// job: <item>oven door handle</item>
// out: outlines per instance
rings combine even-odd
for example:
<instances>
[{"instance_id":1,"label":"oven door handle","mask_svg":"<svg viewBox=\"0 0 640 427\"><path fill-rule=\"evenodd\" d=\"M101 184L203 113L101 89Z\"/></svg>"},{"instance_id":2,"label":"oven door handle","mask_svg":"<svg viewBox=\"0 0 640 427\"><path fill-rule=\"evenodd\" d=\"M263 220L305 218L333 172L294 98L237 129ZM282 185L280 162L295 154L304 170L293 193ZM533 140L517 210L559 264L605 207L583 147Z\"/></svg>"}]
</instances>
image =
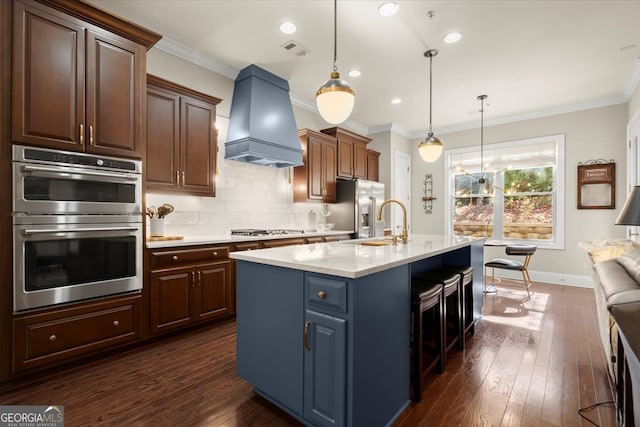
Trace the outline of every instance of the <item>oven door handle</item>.
<instances>
[{"instance_id":1,"label":"oven door handle","mask_svg":"<svg viewBox=\"0 0 640 427\"><path fill-rule=\"evenodd\" d=\"M59 168L42 166L23 165L21 169L25 172L41 172L41 175L51 177L58 177L68 175L81 175L88 176L112 178L130 181L136 181L140 176L126 173L113 173L96 171L76 170L78 169L68 170Z\"/></svg>"},{"instance_id":2,"label":"oven door handle","mask_svg":"<svg viewBox=\"0 0 640 427\"><path fill-rule=\"evenodd\" d=\"M79 232L95 232L118 231L136 231L140 228L136 227L121 227L107 228L101 227L99 228L84 228L62 229L28 229L22 230L22 235L52 234Z\"/></svg>"}]
</instances>

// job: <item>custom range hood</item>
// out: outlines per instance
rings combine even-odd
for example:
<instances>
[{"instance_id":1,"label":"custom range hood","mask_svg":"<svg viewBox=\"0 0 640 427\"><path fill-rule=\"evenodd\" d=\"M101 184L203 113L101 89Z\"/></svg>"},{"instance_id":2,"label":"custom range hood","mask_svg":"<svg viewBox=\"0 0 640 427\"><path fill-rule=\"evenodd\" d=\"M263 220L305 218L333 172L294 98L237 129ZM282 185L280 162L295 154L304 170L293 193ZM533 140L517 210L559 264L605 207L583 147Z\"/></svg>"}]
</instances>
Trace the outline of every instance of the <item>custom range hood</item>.
<instances>
[{"instance_id":1,"label":"custom range hood","mask_svg":"<svg viewBox=\"0 0 640 427\"><path fill-rule=\"evenodd\" d=\"M289 85L287 81L253 64L240 71L236 79L231 107L227 140L225 144L225 159L233 160L281 168L302 165L302 151L289 94Z\"/></svg>"}]
</instances>

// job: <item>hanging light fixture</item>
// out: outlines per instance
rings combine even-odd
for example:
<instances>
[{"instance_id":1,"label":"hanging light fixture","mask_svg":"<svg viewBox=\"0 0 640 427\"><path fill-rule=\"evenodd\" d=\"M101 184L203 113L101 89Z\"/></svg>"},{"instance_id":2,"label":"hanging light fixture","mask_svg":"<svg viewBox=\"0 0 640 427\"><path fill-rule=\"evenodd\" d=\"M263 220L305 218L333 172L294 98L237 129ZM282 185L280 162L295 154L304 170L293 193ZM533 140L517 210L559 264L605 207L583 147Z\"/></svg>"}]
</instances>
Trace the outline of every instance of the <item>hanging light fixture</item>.
<instances>
[{"instance_id":1,"label":"hanging light fixture","mask_svg":"<svg viewBox=\"0 0 640 427\"><path fill-rule=\"evenodd\" d=\"M478 181L479 184L483 184L486 182L485 177L484 153L483 146L483 125L484 105L484 101L487 97L487 95L481 95L476 98L481 101L480 115L481 113L481 149L480 147L481 155L480 165L481 169L481 175Z\"/></svg>"},{"instance_id":2,"label":"hanging light fixture","mask_svg":"<svg viewBox=\"0 0 640 427\"><path fill-rule=\"evenodd\" d=\"M337 61L337 0L334 0L334 46L333 69L329 80L324 83L318 90L316 94L316 99L317 107L323 119L332 124L339 124L345 121L349 116L353 109L355 101L355 93L346 81L340 78L336 63Z\"/></svg>"},{"instance_id":3,"label":"hanging light fixture","mask_svg":"<svg viewBox=\"0 0 640 427\"><path fill-rule=\"evenodd\" d=\"M485 168L486 166L484 162L484 100L487 99L487 95L480 95L476 97L480 101L481 105L479 112L481 116L480 139L480 177L478 178L472 174L466 171L461 167L456 168L458 171L474 179L480 184L484 184L487 182L487 178L490 178L498 174L503 172L509 168L503 168L499 170L488 173ZM500 188L494 186L494 188Z\"/></svg>"},{"instance_id":4,"label":"hanging light fixture","mask_svg":"<svg viewBox=\"0 0 640 427\"><path fill-rule=\"evenodd\" d=\"M438 138L433 135L432 126L432 58L438 54L438 49L429 49L424 54L424 56L429 58L430 62L429 71L429 129L427 137L421 141L418 147L419 153L423 160L427 162L434 162L439 158L443 150L443 144Z\"/></svg>"}]
</instances>

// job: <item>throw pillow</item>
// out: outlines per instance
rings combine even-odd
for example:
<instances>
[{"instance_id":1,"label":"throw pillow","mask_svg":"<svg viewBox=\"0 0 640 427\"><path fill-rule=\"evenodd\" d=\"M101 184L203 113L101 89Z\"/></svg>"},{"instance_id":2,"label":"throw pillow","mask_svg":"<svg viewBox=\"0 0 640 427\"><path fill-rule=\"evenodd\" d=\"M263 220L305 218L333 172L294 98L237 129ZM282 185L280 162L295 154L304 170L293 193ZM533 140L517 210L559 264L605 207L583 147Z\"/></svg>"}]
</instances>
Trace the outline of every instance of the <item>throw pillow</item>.
<instances>
[{"instance_id":1,"label":"throw pillow","mask_svg":"<svg viewBox=\"0 0 640 427\"><path fill-rule=\"evenodd\" d=\"M633 249L633 246L627 245L618 245L614 246L605 246L597 248L592 249L588 252L592 260L593 264L609 259L618 257L623 254Z\"/></svg>"},{"instance_id":2,"label":"throw pillow","mask_svg":"<svg viewBox=\"0 0 640 427\"><path fill-rule=\"evenodd\" d=\"M621 255L617 259L617 261L627 272L636 282L640 284L640 249L636 249L627 252Z\"/></svg>"}]
</instances>

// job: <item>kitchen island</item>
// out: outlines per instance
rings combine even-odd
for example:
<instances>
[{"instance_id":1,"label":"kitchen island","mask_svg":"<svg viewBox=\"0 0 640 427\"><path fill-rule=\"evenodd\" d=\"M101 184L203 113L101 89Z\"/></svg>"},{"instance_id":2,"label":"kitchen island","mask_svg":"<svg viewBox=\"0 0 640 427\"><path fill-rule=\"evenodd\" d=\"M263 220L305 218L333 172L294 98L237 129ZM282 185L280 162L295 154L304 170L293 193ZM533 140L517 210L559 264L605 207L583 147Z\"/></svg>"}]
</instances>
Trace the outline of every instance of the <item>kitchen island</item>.
<instances>
[{"instance_id":1,"label":"kitchen island","mask_svg":"<svg viewBox=\"0 0 640 427\"><path fill-rule=\"evenodd\" d=\"M237 259L237 325L238 375L253 384L256 392L308 425L327 426L390 426L409 404L410 281L412 276L443 265L474 266L474 319L479 319L482 305L482 239L427 235L412 235L406 244L374 246L363 245L364 241L356 240L231 253L231 257Z\"/></svg>"}]
</instances>

